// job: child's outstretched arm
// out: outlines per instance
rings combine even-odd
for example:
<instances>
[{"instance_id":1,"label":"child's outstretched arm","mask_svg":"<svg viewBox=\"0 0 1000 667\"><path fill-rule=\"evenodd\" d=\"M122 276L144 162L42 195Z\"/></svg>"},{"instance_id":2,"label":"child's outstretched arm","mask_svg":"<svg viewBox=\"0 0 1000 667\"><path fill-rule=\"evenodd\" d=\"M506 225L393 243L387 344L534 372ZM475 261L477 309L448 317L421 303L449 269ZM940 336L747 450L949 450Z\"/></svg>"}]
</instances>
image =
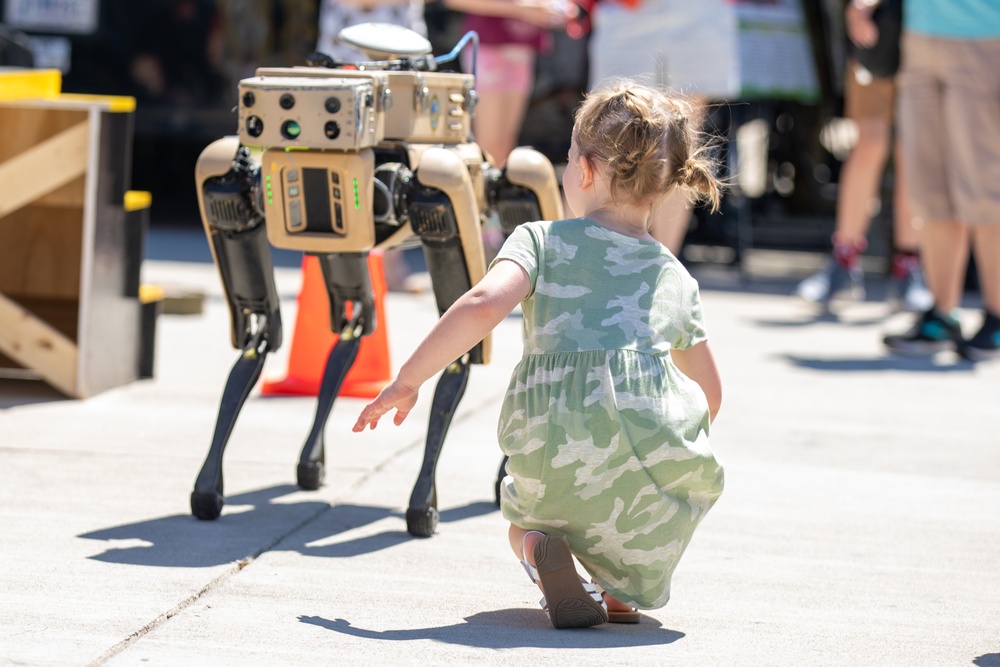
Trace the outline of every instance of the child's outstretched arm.
<instances>
[{"instance_id":1,"label":"child's outstretched arm","mask_svg":"<svg viewBox=\"0 0 1000 667\"><path fill-rule=\"evenodd\" d=\"M676 349L671 351L671 356L675 364L684 374L692 379L701 387L707 398L710 412L710 417L713 421L721 406L722 394L721 379L710 347L706 340L687 349L682 350Z\"/></svg>"},{"instance_id":2,"label":"child's outstretched arm","mask_svg":"<svg viewBox=\"0 0 1000 667\"><path fill-rule=\"evenodd\" d=\"M513 261L504 260L497 263L480 282L458 299L443 315L401 368L396 378L380 392L376 398L363 409L353 428L355 432L363 431L366 426L375 427L382 416L395 407L396 413L393 420L396 425L401 424L415 404L419 388L424 382L474 347L514 309L527 295L530 289L530 281L525 271Z\"/></svg>"}]
</instances>

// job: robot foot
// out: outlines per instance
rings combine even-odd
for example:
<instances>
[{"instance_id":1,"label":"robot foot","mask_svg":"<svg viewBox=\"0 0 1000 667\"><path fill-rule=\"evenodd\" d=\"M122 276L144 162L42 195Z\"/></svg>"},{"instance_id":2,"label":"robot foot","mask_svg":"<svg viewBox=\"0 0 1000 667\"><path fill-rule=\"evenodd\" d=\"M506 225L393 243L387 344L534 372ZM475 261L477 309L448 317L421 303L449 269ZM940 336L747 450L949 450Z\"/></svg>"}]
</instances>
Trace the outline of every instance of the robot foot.
<instances>
[{"instance_id":1,"label":"robot foot","mask_svg":"<svg viewBox=\"0 0 1000 667\"><path fill-rule=\"evenodd\" d=\"M193 491L190 498L190 502L192 514L199 520L216 520L221 514L222 508L224 504L224 496L218 492L203 492Z\"/></svg>"},{"instance_id":2,"label":"robot foot","mask_svg":"<svg viewBox=\"0 0 1000 667\"><path fill-rule=\"evenodd\" d=\"M322 486L325 476L325 464L321 461L308 461L306 462L300 462L297 467L297 483L300 488L304 490L317 490Z\"/></svg>"}]
</instances>

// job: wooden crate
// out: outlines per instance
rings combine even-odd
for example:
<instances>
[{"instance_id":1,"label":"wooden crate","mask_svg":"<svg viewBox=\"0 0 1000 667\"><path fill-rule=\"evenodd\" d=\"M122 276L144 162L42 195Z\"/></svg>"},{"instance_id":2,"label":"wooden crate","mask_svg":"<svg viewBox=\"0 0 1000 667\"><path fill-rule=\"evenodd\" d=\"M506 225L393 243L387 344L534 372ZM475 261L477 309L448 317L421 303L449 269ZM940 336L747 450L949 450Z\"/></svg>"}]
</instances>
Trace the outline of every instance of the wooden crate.
<instances>
[{"instance_id":1,"label":"wooden crate","mask_svg":"<svg viewBox=\"0 0 1000 667\"><path fill-rule=\"evenodd\" d=\"M128 228L142 218L126 214L125 199L130 177L134 102L133 98L56 95L37 98L0 100L0 234L0 374L36 375L67 395L80 398L138 379L141 348L141 308L138 292L144 230Z\"/></svg>"}]
</instances>

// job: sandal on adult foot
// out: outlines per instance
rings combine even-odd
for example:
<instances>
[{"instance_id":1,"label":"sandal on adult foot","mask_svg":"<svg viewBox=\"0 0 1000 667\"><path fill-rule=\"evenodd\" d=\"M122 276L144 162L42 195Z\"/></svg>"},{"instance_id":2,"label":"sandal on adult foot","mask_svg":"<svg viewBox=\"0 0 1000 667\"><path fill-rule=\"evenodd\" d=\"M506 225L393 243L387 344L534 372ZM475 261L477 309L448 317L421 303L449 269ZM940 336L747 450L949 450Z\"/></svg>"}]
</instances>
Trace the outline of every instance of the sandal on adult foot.
<instances>
[{"instance_id":1,"label":"sandal on adult foot","mask_svg":"<svg viewBox=\"0 0 1000 667\"><path fill-rule=\"evenodd\" d=\"M593 584L585 584L578 575L568 544L560 537L544 536L536 542L533 551L535 566L528 572L540 583L545 595L543 606L553 626L558 629L589 627L608 622L608 612L602 597Z\"/></svg>"}]
</instances>

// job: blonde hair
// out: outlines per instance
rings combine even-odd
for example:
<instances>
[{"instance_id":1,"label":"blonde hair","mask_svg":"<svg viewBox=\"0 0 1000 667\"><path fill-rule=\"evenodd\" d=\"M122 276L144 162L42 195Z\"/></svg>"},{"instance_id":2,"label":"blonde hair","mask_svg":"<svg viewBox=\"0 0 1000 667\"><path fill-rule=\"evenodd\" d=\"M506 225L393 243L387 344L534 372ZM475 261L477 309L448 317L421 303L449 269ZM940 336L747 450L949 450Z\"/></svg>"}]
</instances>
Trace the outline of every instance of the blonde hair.
<instances>
[{"instance_id":1,"label":"blonde hair","mask_svg":"<svg viewBox=\"0 0 1000 667\"><path fill-rule=\"evenodd\" d=\"M654 204L678 187L698 199L706 201L714 212L719 207L722 186L715 174L715 165L709 154L710 146L698 128L699 118L698 107L687 99L663 90L632 81L619 81L605 88L588 94L575 114L574 137L581 156L605 164L610 178L609 188L613 200L639 204L647 203Z\"/></svg>"}]
</instances>

